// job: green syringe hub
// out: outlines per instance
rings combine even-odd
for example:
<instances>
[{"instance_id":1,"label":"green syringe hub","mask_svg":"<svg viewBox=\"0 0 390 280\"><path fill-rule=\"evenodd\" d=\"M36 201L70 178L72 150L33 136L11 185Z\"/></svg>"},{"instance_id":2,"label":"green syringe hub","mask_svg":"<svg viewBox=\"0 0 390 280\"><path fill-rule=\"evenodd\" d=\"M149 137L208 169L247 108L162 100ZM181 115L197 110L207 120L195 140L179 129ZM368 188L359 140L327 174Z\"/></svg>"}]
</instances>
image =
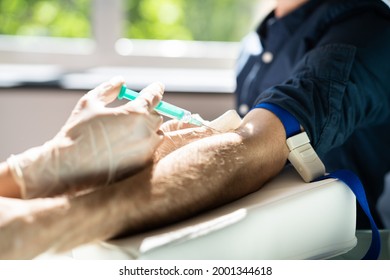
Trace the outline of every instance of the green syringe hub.
<instances>
[{"instance_id":1,"label":"green syringe hub","mask_svg":"<svg viewBox=\"0 0 390 280\"><path fill-rule=\"evenodd\" d=\"M153 109L156 111L160 114L166 116L170 118L174 118L180 120L184 122L193 124L198 126L202 126L202 123L200 121L193 118L191 112L166 102L162 101L160 101L160 103ZM137 92L127 88L125 85L123 85L118 96L118 99L122 99L124 98L129 100L133 100L137 98L140 94Z\"/></svg>"}]
</instances>

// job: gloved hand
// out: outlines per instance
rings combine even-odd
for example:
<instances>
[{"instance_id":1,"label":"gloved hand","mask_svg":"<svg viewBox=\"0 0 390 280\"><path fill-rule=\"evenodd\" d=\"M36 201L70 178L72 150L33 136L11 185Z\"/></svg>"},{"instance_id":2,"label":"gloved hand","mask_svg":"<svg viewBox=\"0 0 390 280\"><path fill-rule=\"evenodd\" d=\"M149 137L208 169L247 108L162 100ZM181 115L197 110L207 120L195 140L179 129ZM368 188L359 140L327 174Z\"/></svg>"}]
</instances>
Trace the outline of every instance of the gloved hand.
<instances>
[{"instance_id":1,"label":"gloved hand","mask_svg":"<svg viewBox=\"0 0 390 280\"><path fill-rule=\"evenodd\" d=\"M171 120L162 124L161 129L165 134L164 140L157 150L155 156L155 162L173 151L196 140L216 134L232 131L238 128L241 123L241 118L235 110L229 110L212 121L207 121L204 123L208 126L199 127L191 124L181 122L177 120Z\"/></svg>"},{"instance_id":2,"label":"gloved hand","mask_svg":"<svg viewBox=\"0 0 390 280\"><path fill-rule=\"evenodd\" d=\"M74 188L79 189L81 185L106 184L120 178L145 165L150 161L155 150L164 138L158 129L163 119L152 110L160 102L164 89L162 84L155 83L145 88L137 99L115 108L105 107L110 103L115 100L123 83L123 78L115 78L108 82L104 83L89 92L80 99L68 120L57 135L51 140L41 146L30 149L23 153L11 156L7 161L14 178L21 188L22 198L46 197L64 193L70 191Z\"/></svg>"}]
</instances>

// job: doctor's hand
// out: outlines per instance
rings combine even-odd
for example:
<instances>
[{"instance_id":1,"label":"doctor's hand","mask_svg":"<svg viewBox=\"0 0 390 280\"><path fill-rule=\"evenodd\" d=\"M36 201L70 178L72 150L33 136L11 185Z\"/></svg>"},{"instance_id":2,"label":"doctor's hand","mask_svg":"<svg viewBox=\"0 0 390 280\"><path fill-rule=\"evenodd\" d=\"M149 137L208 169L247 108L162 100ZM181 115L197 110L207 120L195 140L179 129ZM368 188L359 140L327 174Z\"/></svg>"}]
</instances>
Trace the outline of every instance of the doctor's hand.
<instances>
[{"instance_id":1,"label":"doctor's hand","mask_svg":"<svg viewBox=\"0 0 390 280\"><path fill-rule=\"evenodd\" d=\"M66 123L55 137L41 146L30 149L22 154L11 156L7 161L14 179L20 187L22 198L47 197L79 189L84 185L101 184L106 184L119 179L144 166L151 160L154 152L164 138L159 128L163 119L152 110L162 99L164 88L161 83L154 83L142 90L140 96L134 100L118 107L107 107L108 104L115 100L124 81L120 78L114 78L108 82L102 84L84 95L78 102Z\"/></svg>"}]
</instances>

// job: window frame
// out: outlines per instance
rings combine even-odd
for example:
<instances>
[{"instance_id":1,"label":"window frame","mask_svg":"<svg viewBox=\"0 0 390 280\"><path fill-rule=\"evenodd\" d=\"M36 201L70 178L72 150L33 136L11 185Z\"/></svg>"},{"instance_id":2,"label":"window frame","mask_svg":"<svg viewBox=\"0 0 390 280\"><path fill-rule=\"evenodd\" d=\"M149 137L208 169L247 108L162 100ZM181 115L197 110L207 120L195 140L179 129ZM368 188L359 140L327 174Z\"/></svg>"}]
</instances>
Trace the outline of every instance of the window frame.
<instances>
[{"instance_id":1,"label":"window frame","mask_svg":"<svg viewBox=\"0 0 390 280\"><path fill-rule=\"evenodd\" d=\"M232 92L235 86L230 79L234 79L234 70L235 62L239 52L239 42L215 42L181 41L138 40L122 38L123 18L122 0L91 0L91 25L93 38L70 38L36 37L0 35L0 60L2 64L17 65L47 65L51 66L58 65L63 73L87 72L91 69L97 68L114 69L110 72L119 72L116 70L132 69L133 73L140 69L160 69L162 74L166 69L181 69L180 73L184 76L196 75L197 71L204 69L211 70L210 75L215 75L216 81L220 82L221 75L226 77L228 86L209 88L215 91ZM187 90L182 86L178 88L183 91L193 91L200 87L201 80L196 80L196 82L190 83ZM89 88L94 82L84 84L84 88Z\"/></svg>"}]
</instances>

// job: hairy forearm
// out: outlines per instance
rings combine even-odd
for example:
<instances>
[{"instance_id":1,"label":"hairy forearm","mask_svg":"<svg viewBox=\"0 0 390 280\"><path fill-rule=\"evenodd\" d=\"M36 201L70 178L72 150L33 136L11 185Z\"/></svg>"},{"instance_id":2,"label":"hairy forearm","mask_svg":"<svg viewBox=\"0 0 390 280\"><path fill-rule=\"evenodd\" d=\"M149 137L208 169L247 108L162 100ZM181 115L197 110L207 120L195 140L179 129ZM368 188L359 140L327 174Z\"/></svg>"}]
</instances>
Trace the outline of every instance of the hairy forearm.
<instances>
[{"instance_id":1,"label":"hairy forearm","mask_svg":"<svg viewBox=\"0 0 390 280\"><path fill-rule=\"evenodd\" d=\"M44 199L24 200L9 198L0 198L0 259L26 259L31 258L48 249L52 245L56 238L61 232L61 228L58 222L54 231L51 226L57 221L61 220L69 210L69 205L66 198L50 198ZM62 232L64 235L67 232Z\"/></svg>"},{"instance_id":2,"label":"hairy forearm","mask_svg":"<svg viewBox=\"0 0 390 280\"><path fill-rule=\"evenodd\" d=\"M267 111L260 109L244 119L242 126L237 131L214 135L189 143L182 148L174 151L149 168L126 180L104 189L98 190L86 196L78 198L77 202L80 208L88 215L95 216L96 225L91 224L90 228L99 227L100 232L95 230L96 234L95 239L107 238L121 234L132 234L158 227L184 219L234 200L257 190L268 180L277 174L283 167L286 161L288 152L285 142L284 130L280 122L274 115ZM71 240L76 240L82 236L87 236L81 232ZM91 211L89 205L95 208ZM85 242L90 240L81 240Z\"/></svg>"},{"instance_id":3,"label":"hairy forearm","mask_svg":"<svg viewBox=\"0 0 390 280\"><path fill-rule=\"evenodd\" d=\"M87 242L106 239L123 234L131 234L172 223L189 217L206 210L234 200L258 189L269 179L280 171L287 159L287 149L283 141L284 133L278 120L270 113L261 110L245 119L242 125L237 131L215 135L193 142L169 154L158 162L130 178L107 187L97 189L92 192L72 198L59 198L51 211L35 211L30 226L35 232L35 245L26 244L25 253L31 245L29 257L36 255L50 248L61 251L70 249Z\"/></svg>"}]
</instances>

